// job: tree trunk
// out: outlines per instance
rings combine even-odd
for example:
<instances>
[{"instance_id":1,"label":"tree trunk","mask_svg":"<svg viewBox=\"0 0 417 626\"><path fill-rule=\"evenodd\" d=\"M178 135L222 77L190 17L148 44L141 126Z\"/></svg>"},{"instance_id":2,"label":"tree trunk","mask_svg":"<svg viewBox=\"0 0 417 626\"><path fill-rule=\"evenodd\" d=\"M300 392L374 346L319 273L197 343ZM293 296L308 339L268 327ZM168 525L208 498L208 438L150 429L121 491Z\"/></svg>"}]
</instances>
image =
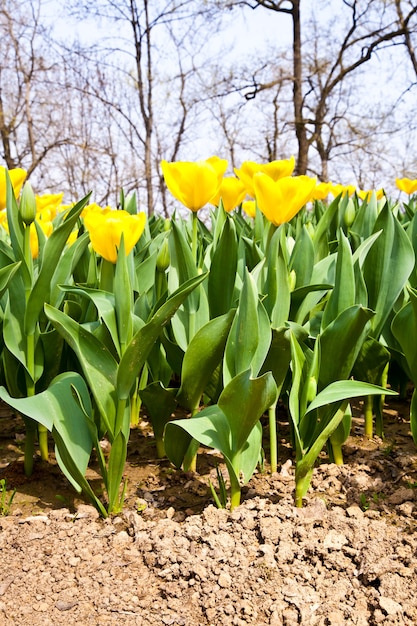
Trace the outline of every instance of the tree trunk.
<instances>
[{"instance_id":1,"label":"tree trunk","mask_svg":"<svg viewBox=\"0 0 417 626\"><path fill-rule=\"evenodd\" d=\"M292 5L293 29L293 69L294 73L293 82L293 94L294 116L295 130L298 146L298 154L296 170L296 174L301 175L306 174L308 162L308 145L306 129L303 114L302 74L302 56L301 33L300 6L301 0L293 0Z\"/></svg>"}]
</instances>

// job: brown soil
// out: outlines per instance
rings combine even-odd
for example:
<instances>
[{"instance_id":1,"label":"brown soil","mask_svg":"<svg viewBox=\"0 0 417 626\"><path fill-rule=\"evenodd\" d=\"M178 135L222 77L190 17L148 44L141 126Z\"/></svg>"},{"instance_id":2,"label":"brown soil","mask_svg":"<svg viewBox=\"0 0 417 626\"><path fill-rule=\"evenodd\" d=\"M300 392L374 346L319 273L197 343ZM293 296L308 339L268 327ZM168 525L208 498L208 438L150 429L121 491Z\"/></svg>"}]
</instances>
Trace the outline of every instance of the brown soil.
<instances>
[{"instance_id":1,"label":"brown soil","mask_svg":"<svg viewBox=\"0 0 417 626\"><path fill-rule=\"evenodd\" d=\"M361 416L354 419L354 430L344 449L346 466L338 467L326 462L325 455L316 469L304 509L293 508L293 468L286 438L281 440L279 472L270 476L267 463L244 490L242 505L231 512L213 507L208 482L215 480L218 455L201 452L197 475L174 471L167 460L156 460L153 438L145 421L132 435L126 472L128 483L126 506L122 514L103 521L94 509L74 493L54 463L36 462L32 478L24 478L22 466L23 424L6 411L0 418L0 478L6 479L7 495L17 488L9 515L0 517L0 623L8 626L107 625L179 626L226 625L334 625L417 624L417 452L412 442L407 421L408 404L392 400L386 410L386 438L364 439ZM99 478L92 468L89 477L99 489Z\"/></svg>"}]
</instances>

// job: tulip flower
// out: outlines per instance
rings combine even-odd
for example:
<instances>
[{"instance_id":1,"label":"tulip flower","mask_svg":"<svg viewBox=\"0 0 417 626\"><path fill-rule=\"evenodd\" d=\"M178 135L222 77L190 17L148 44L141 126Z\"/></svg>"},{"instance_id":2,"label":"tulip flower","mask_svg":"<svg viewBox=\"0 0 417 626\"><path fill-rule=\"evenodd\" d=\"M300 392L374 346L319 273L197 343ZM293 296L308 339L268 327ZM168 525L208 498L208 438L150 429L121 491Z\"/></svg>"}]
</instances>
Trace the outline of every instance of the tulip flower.
<instances>
[{"instance_id":1,"label":"tulip flower","mask_svg":"<svg viewBox=\"0 0 417 626\"><path fill-rule=\"evenodd\" d=\"M409 195L411 195L416 192L417 192L417 179L401 178L396 178L396 184L398 188L402 191L403 191Z\"/></svg>"},{"instance_id":2,"label":"tulip flower","mask_svg":"<svg viewBox=\"0 0 417 626\"><path fill-rule=\"evenodd\" d=\"M379 200L384 196L384 192L382 188L377 190L357 190L357 194L362 200L366 200L369 201L373 192L375 192L376 196L376 199Z\"/></svg>"},{"instance_id":3,"label":"tulip flower","mask_svg":"<svg viewBox=\"0 0 417 626\"><path fill-rule=\"evenodd\" d=\"M166 185L173 196L189 209L193 212L197 212L214 198L218 192L225 172L228 164L226 160L214 156L207 159L194 162L168 162L164 160L160 162Z\"/></svg>"},{"instance_id":4,"label":"tulip flower","mask_svg":"<svg viewBox=\"0 0 417 626\"><path fill-rule=\"evenodd\" d=\"M357 188L353 185L349 185L335 184L332 183L329 190L331 194L335 197L336 197L340 194L351 196L355 193L356 189Z\"/></svg>"},{"instance_id":5,"label":"tulip flower","mask_svg":"<svg viewBox=\"0 0 417 626\"><path fill-rule=\"evenodd\" d=\"M253 200L247 200L249 201L244 201L242 204L242 208L245 213L251 218L255 218L256 212L256 202Z\"/></svg>"},{"instance_id":6,"label":"tulip flower","mask_svg":"<svg viewBox=\"0 0 417 626\"><path fill-rule=\"evenodd\" d=\"M246 189L243 183L237 177L223 177L218 193L209 201L216 206L218 206L221 198L224 209L229 212L241 204L246 194Z\"/></svg>"},{"instance_id":7,"label":"tulip flower","mask_svg":"<svg viewBox=\"0 0 417 626\"><path fill-rule=\"evenodd\" d=\"M56 216L58 209L62 206L62 202L64 193L62 192L55 194L50 194L36 195L36 206L38 214L41 220L48 221L52 221Z\"/></svg>"},{"instance_id":8,"label":"tulip flower","mask_svg":"<svg viewBox=\"0 0 417 626\"><path fill-rule=\"evenodd\" d=\"M272 161L265 164L260 164L250 161L243 162L240 169L234 169L235 173L246 187L247 192L251 197L255 197L255 191L253 181L254 174L261 172L267 175L274 181L284 177L291 176L295 166L295 159L293 156L289 159Z\"/></svg>"},{"instance_id":9,"label":"tulip flower","mask_svg":"<svg viewBox=\"0 0 417 626\"><path fill-rule=\"evenodd\" d=\"M39 254L39 242L36 227L34 222L32 222L29 227L30 229L30 248L33 260L37 258ZM41 227L41 229L48 238L52 234L53 230L53 226L52 222L48 221L40 221L36 223Z\"/></svg>"},{"instance_id":10,"label":"tulip flower","mask_svg":"<svg viewBox=\"0 0 417 626\"><path fill-rule=\"evenodd\" d=\"M89 232L91 244L95 252L111 263L115 264L117 260L118 249L120 245L122 234L124 238L124 246L126 255L128 255L138 241L144 230L146 219L146 215L142 212L136 215L132 215L123 210L105 210L103 211L93 210L85 212L84 221L85 226Z\"/></svg>"},{"instance_id":11,"label":"tulip flower","mask_svg":"<svg viewBox=\"0 0 417 626\"><path fill-rule=\"evenodd\" d=\"M328 182L321 182L316 185L312 197L312 199L317 200L325 200L331 191L333 186L332 183Z\"/></svg>"},{"instance_id":12,"label":"tulip flower","mask_svg":"<svg viewBox=\"0 0 417 626\"><path fill-rule=\"evenodd\" d=\"M26 171L20 168L9 169L8 171L15 197L18 197L23 184L27 175ZM0 210L6 208L6 168L0 165Z\"/></svg>"},{"instance_id":13,"label":"tulip flower","mask_svg":"<svg viewBox=\"0 0 417 626\"><path fill-rule=\"evenodd\" d=\"M257 173L254 177L254 185L258 207L271 223L278 226L291 220L306 203L311 200L316 184L316 179L305 176L285 177L274 181L267 174L261 173Z\"/></svg>"}]
</instances>

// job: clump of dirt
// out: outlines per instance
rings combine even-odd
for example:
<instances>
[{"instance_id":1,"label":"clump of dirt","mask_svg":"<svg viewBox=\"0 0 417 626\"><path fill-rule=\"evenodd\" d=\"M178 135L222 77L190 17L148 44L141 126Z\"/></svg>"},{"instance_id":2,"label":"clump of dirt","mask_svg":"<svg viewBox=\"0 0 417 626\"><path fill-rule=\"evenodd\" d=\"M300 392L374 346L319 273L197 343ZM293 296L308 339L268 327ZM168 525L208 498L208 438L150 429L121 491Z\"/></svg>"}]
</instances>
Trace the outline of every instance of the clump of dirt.
<instances>
[{"instance_id":1,"label":"clump of dirt","mask_svg":"<svg viewBox=\"0 0 417 626\"><path fill-rule=\"evenodd\" d=\"M54 463L35 463L35 474L28 480L23 475L19 422L10 423L11 415L0 418L2 477L6 478L8 487L17 489L9 516L0 517L0 545L2 564L0 575L0 622L12 626L100 625L187 626L253 625L290 626L301 623L306 626L400 624L417 624L417 452L410 437L407 404L392 400L386 410L385 438L364 439L362 417L355 418L353 433L344 448L346 466L330 465L324 455L316 469L304 509L293 507L294 474L290 450L285 437L285 423L281 424L280 467L278 473L258 472L243 491L243 504L232 512L216 509L211 503L210 478L214 483L219 456L202 450L196 475L175 471L166 460L155 459L153 439L146 424L132 434L126 471L128 485L126 506L122 514L103 521L94 509L70 489ZM99 489L99 478L92 467L89 477Z\"/></svg>"}]
</instances>

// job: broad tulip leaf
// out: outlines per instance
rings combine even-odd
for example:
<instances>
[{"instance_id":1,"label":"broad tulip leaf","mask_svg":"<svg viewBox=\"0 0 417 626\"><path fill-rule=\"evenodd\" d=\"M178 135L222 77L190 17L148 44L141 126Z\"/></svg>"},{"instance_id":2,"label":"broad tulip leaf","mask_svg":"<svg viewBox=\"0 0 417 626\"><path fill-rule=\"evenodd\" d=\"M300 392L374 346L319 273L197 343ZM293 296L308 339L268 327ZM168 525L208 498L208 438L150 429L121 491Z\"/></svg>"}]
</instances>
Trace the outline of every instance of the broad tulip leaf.
<instances>
[{"instance_id":1,"label":"broad tulip leaf","mask_svg":"<svg viewBox=\"0 0 417 626\"><path fill-rule=\"evenodd\" d=\"M372 336L376 338L380 336L384 325L414 266L415 261L413 248L402 226L393 215L387 204L382 210L375 223L375 232L383 231L369 251L363 265L363 273L368 292L368 307L375 311L375 316L372 322Z\"/></svg>"},{"instance_id":2,"label":"broad tulip leaf","mask_svg":"<svg viewBox=\"0 0 417 626\"><path fill-rule=\"evenodd\" d=\"M150 384L139 392L140 397L146 407L152 426L156 438L161 440L163 435L166 424L172 419L172 415L178 405L173 390L164 388L159 380Z\"/></svg>"},{"instance_id":3,"label":"broad tulip leaf","mask_svg":"<svg viewBox=\"0 0 417 626\"><path fill-rule=\"evenodd\" d=\"M67 249L62 254L51 281L51 286L50 303L57 308L60 308L61 303L64 298L64 294L60 286L67 283L71 280L75 268L87 249L89 241L89 236L88 232L85 232Z\"/></svg>"},{"instance_id":4,"label":"broad tulip leaf","mask_svg":"<svg viewBox=\"0 0 417 626\"><path fill-rule=\"evenodd\" d=\"M71 458L81 474L85 475L90 458L93 442L85 416L73 396L72 387L76 387L78 392L82 398L84 405L91 414L91 405L85 381L79 374L72 372L66 372L56 377L47 390L33 396L22 398L13 398L9 395L4 387L0 387L0 396L2 400L24 415L47 428L52 433L57 432ZM64 465L62 469L74 486L81 492L81 487Z\"/></svg>"},{"instance_id":5,"label":"broad tulip leaf","mask_svg":"<svg viewBox=\"0 0 417 626\"><path fill-rule=\"evenodd\" d=\"M121 359L117 372L117 385L118 395L120 399L127 399L129 396L136 379L146 360L149 353L162 331L179 307L193 290L200 285L207 275L202 274L191 279L179 287L156 312L153 316L134 336L127 347Z\"/></svg>"},{"instance_id":6,"label":"broad tulip leaf","mask_svg":"<svg viewBox=\"0 0 417 626\"><path fill-rule=\"evenodd\" d=\"M4 267L0 268L0 299L7 289L11 280L12 280L20 266L22 262L18 261L19 262L9 264Z\"/></svg>"},{"instance_id":7,"label":"broad tulip leaf","mask_svg":"<svg viewBox=\"0 0 417 626\"><path fill-rule=\"evenodd\" d=\"M368 322L373 317L373 312L358 305L355 305L341 312L333 322L327 326L320 336L321 350L321 357L318 384L320 390L330 383L339 379L345 379L349 377L362 345L367 335Z\"/></svg>"},{"instance_id":8,"label":"broad tulip leaf","mask_svg":"<svg viewBox=\"0 0 417 626\"><path fill-rule=\"evenodd\" d=\"M108 510L110 514L119 503L119 493L125 465L127 453L127 443L125 435L122 430L119 430L112 444L109 458L107 476L107 489L109 501Z\"/></svg>"},{"instance_id":9,"label":"broad tulip leaf","mask_svg":"<svg viewBox=\"0 0 417 626\"><path fill-rule=\"evenodd\" d=\"M195 262L192 255L190 245L183 231L180 227L180 223L175 220L171 220L171 231L169 239L171 264L168 281L170 290L177 290L181 285L186 283L191 279L197 276L198 272ZM184 303L184 309L189 313L194 313L198 310L199 304L199 293L197 289L196 293L191 293Z\"/></svg>"},{"instance_id":10,"label":"broad tulip leaf","mask_svg":"<svg viewBox=\"0 0 417 626\"><path fill-rule=\"evenodd\" d=\"M237 311L227 340L223 368L224 385L226 386L233 377L251 367L252 361L258 347L259 339L258 298L258 293L255 282L251 275L246 269Z\"/></svg>"},{"instance_id":11,"label":"broad tulip leaf","mask_svg":"<svg viewBox=\"0 0 417 626\"><path fill-rule=\"evenodd\" d=\"M205 446L219 451L224 457L231 479L238 483L244 484L249 481L259 461L262 437L262 428L258 421L247 436L245 448L236 453L231 446L231 436L229 424L226 416L216 404L203 410L193 418L170 421L166 426L165 435L165 449L168 457L177 468L181 467L184 459L184 448L182 444L183 438L181 431L187 435L186 441L194 440Z\"/></svg>"},{"instance_id":12,"label":"broad tulip leaf","mask_svg":"<svg viewBox=\"0 0 417 626\"><path fill-rule=\"evenodd\" d=\"M308 413L323 406L356 397L368 395L378 395L382 394L389 395L399 395L395 391L376 385L365 382L350 379L348 380L338 380L329 384L326 388L321 391L308 406L306 413Z\"/></svg>"},{"instance_id":13,"label":"broad tulip leaf","mask_svg":"<svg viewBox=\"0 0 417 626\"><path fill-rule=\"evenodd\" d=\"M378 341L372 337L368 337L362 346L355 363L352 372L353 375L356 379L376 384L380 383L383 372L386 365L390 359L390 351Z\"/></svg>"},{"instance_id":14,"label":"broad tulip leaf","mask_svg":"<svg viewBox=\"0 0 417 626\"><path fill-rule=\"evenodd\" d=\"M366 239L371 235L374 230L378 215L378 211L376 195L372 194L368 202L367 200L362 201L351 228L353 232L358 234L362 239Z\"/></svg>"},{"instance_id":15,"label":"broad tulip leaf","mask_svg":"<svg viewBox=\"0 0 417 626\"><path fill-rule=\"evenodd\" d=\"M235 315L235 310L231 310L226 314L215 318L202 327L192 339L184 355L181 376L181 386L178 392L177 399L180 404L193 411L198 405L201 397L213 373L223 356L227 338Z\"/></svg>"},{"instance_id":16,"label":"broad tulip leaf","mask_svg":"<svg viewBox=\"0 0 417 626\"><path fill-rule=\"evenodd\" d=\"M291 300L289 284L289 272L286 255L284 248L286 245L284 229L278 228L274 234L270 242L267 259L267 276L264 290L266 297L263 303L270 317L272 328L277 328L281 326L288 320L290 308Z\"/></svg>"},{"instance_id":17,"label":"broad tulip leaf","mask_svg":"<svg viewBox=\"0 0 417 626\"><path fill-rule=\"evenodd\" d=\"M391 326L394 336L398 341L406 359L414 384L417 384L417 352L416 348L417 344L417 291L410 287L409 292L410 299L408 303L403 306L393 319Z\"/></svg>"},{"instance_id":18,"label":"broad tulip leaf","mask_svg":"<svg viewBox=\"0 0 417 626\"><path fill-rule=\"evenodd\" d=\"M83 371L111 440L115 437L114 426L117 405L116 394L117 362L108 350L94 335L61 311L45 303L45 313L53 325L66 341L76 354Z\"/></svg>"},{"instance_id":19,"label":"broad tulip leaf","mask_svg":"<svg viewBox=\"0 0 417 626\"><path fill-rule=\"evenodd\" d=\"M296 275L296 285L297 289L310 285L314 264L314 246L310 235L305 225L303 225L302 229L296 240L290 259L290 270L294 270Z\"/></svg>"},{"instance_id":20,"label":"broad tulip leaf","mask_svg":"<svg viewBox=\"0 0 417 626\"><path fill-rule=\"evenodd\" d=\"M233 306L233 298L236 278L237 262L237 247L236 230L233 222L229 216L227 216L220 238L214 250L211 262L208 280L208 298L210 310L210 317L215 318L228 312Z\"/></svg>"},{"instance_id":21,"label":"broad tulip leaf","mask_svg":"<svg viewBox=\"0 0 417 626\"><path fill-rule=\"evenodd\" d=\"M124 348L132 338L133 334L133 323L132 319L133 303L133 292L132 283L128 268L128 260L125 253L123 235L118 253L114 277L114 284L113 288L115 301L115 307L117 327L117 332L118 342L114 345L120 344L121 353Z\"/></svg>"},{"instance_id":22,"label":"broad tulip leaf","mask_svg":"<svg viewBox=\"0 0 417 626\"><path fill-rule=\"evenodd\" d=\"M338 247L336 265L335 283L323 313L322 324L323 329L327 326L344 310L355 304L355 280L351 249L348 240L340 229L338 240Z\"/></svg>"},{"instance_id":23,"label":"broad tulip leaf","mask_svg":"<svg viewBox=\"0 0 417 626\"><path fill-rule=\"evenodd\" d=\"M267 409L275 403L277 394L275 382L270 371L258 378L251 378L251 370L246 370L232 379L224 389L218 400L218 406L227 417L232 438L231 445L232 450L235 454L244 447L248 436L256 423Z\"/></svg>"},{"instance_id":24,"label":"broad tulip leaf","mask_svg":"<svg viewBox=\"0 0 417 626\"><path fill-rule=\"evenodd\" d=\"M95 306L98 312L98 316L104 323L108 329L118 351L119 353L119 346L115 308L115 298L113 293L107 292L102 290L85 287L73 286L64 284L61 288L65 292L87 297Z\"/></svg>"},{"instance_id":25,"label":"broad tulip leaf","mask_svg":"<svg viewBox=\"0 0 417 626\"><path fill-rule=\"evenodd\" d=\"M217 405L213 405L204 409L194 417L171 421L166 425L165 432L165 450L168 457L176 467L181 467L186 450L182 442L183 439L178 429L183 430L188 436L186 440L194 439L203 445L220 451L226 458L231 459L232 455L230 432L230 427L227 418Z\"/></svg>"},{"instance_id":26,"label":"broad tulip leaf","mask_svg":"<svg viewBox=\"0 0 417 626\"><path fill-rule=\"evenodd\" d=\"M36 325L40 314L45 303L49 301L52 278L61 258L62 252L71 233L83 209L87 203L89 196L87 196L72 208L65 219L58 228L54 230L46 242L40 270L35 283L30 293L26 308L24 326L26 334L34 334Z\"/></svg>"}]
</instances>

